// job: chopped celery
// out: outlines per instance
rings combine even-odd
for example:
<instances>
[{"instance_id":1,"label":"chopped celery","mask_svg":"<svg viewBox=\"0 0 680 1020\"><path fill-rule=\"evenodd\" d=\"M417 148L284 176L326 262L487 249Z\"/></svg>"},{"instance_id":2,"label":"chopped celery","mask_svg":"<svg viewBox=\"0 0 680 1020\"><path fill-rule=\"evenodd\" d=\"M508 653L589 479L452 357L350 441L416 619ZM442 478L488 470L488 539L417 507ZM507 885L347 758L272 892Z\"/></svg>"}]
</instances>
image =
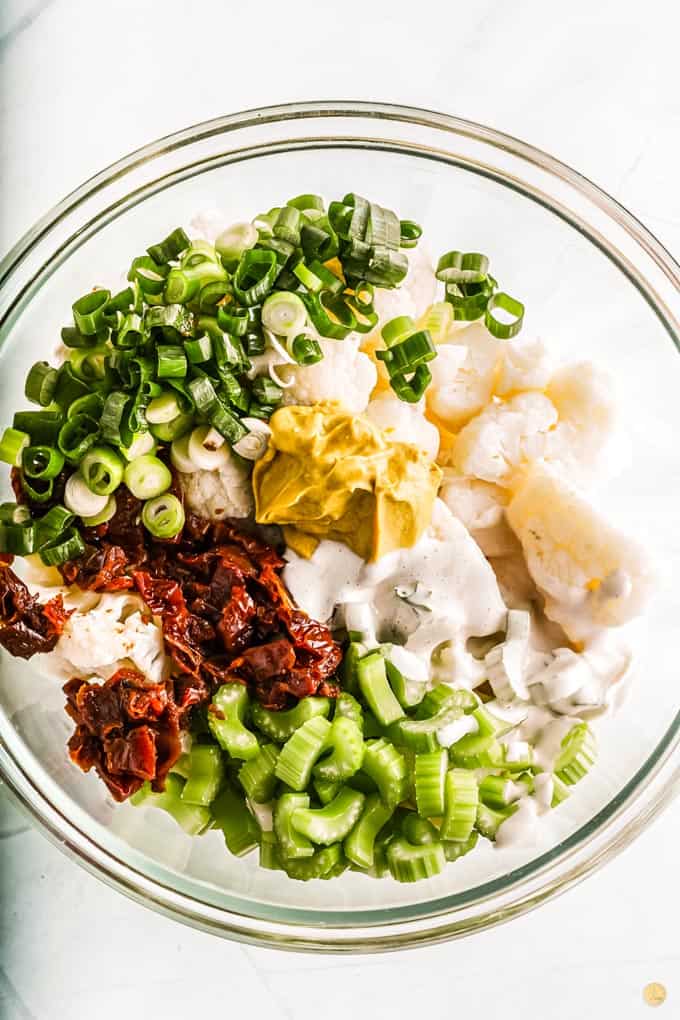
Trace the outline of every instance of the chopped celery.
<instances>
[{"instance_id":1,"label":"chopped celery","mask_svg":"<svg viewBox=\"0 0 680 1020\"><path fill-rule=\"evenodd\" d=\"M314 850L312 844L302 835L295 830L291 823L292 815L295 810L309 807L310 799L307 794L299 793L286 793L281 795L275 805L274 812L274 829L278 842L281 857L285 860L312 857Z\"/></svg>"},{"instance_id":2,"label":"chopped celery","mask_svg":"<svg viewBox=\"0 0 680 1020\"><path fill-rule=\"evenodd\" d=\"M499 775L486 775L479 785L479 797L484 804L495 809L503 809L519 798L520 794L512 777L506 774Z\"/></svg>"},{"instance_id":3,"label":"chopped celery","mask_svg":"<svg viewBox=\"0 0 680 1020\"><path fill-rule=\"evenodd\" d=\"M208 712L208 725L213 736L224 750L234 758L247 760L257 755L259 750L259 744L254 734L246 728L243 721L249 705L248 689L241 683L228 683L221 686L213 697L212 704L214 711Z\"/></svg>"},{"instance_id":4,"label":"chopped celery","mask_svg":"<svg viewBox=\"0 0 680 1020\"><path fill-rule=\"evenodd\" d=\"M414 771L415 777L415 794L418 813L422 818L439 817L444 813L444 792L445 782L448 766L448 756L445 750L441 750L423 754L416 754Z\"/></svg>"},{"instance_id":5,"label":"chopped celery","mask_svg":"<svg viewBox=\"0 0 680 1020\"><path fill-rule=\"evenodd\" d=\"M282 749L276 764L275 775L293 790L302 791L308 786L313 766L327 745L332 725L322 715L310 719L297 729L287 741Z\"/></svg>"},{"instance_id":6,"label":"chopped celery","mask_svg":"<svg viewBox=\"0 0 680 1020\"><path fill-rule=\"evenodd\" d=\"M249 799L257 803L265 803L272 799L276 784L275 768L279 753L278 749L272 744L268 744L259 748L257 755L245 762L239 769L238 778Z\"/></svg>"},{"instance_id":7,"label":"chopped celery","mask_svg":"<svg viewBox=\"0 0 680 1020\"><path fill-rule=\"evenodd\" d=\"M363 732L363 709L357 700L349 693L343 691L335 701L334 720L340 717L350 718Z\"/></svg>"},{"instance_id":8,"label":"chopped celery","mask_svg":"<svg viewBox=\"0 0 680 1020\"><path fill-rule=\"evenodd\" d=\"M210 809L204 806L185 803L181 797L184 781L180 776L171 772L165 779L165 789L161 792L154 792L147 781L130 799L132 804L136 806L140 805L157 807L169 813L187 834L193 836L201 834L209 827L211 820L211 814Z\"/></svg>"},{"instance_id":9,"label":"chopped celery","mask_svg":"<svg viewBox=\"0 0 680 1020\"><path fill-rule=\"evenodd\" d=\"M476 777L473 772L460 769L452 769L447 773L445 785L445 810L440 832L442 839L452 841L464 841L469 838L475 824L479 799L478 787Z\"/></svg>"},{"instance_id":10,"label":"chopped celery","mask_svg":"<svg viewBox=\"0 0 680 1020\"><path fill-rule=\"evenodd\" d=\"M377 784L362 768L359 771L349 778L346 782L349 786L366 794L371 794L377 792Z\"/></svg>"},{"instance_id":11,"label":"chopped celery","mask_svg":"<svg viewBox=\"0 0 680 1020\"><path fill-rule=\"evenodd\" d=\"M439 832L436 828L429 820L421 818L415 812L408 812L402 823L401 828L403 836L413 845L423 845L436 842L439 842Z\"/></svg>"},{"instance_id":12,"label":"chopped celery","mask_svg":"<svg viewBox=\"0 0 680 1020\"><path fill-rule=\"evenodd\" d=\"M358 673L358 664L360 659L367 654L367 648L359 642L352 641L345 652L341 669L341 678L343 690L353 695L357 694L359 690Z\"/></svg>"},{"instance_id":13,"label":"chopped celery","mask_svg":"<svg viewBox=\"0 0 680 1020\"><path fill-rule=\"evenodd\" d=\"M244 798L231 786L227 784L211 806L211 811L216 827L222 831L227 849L236 856L242 856L257 846L260 840L260 827L248 808Z\"/></svg>"},{"instance_id":14,"label":"chopped celery","mask_svg":"<svg viewBox=\"0 0 680 1020\"><path fill-rule=\"evenodd\" d=\"M336 795L339 791L342 784L338 782L332 782L317 777L313 781L313 785L318 798L323 805L328 804Z\"/></svg>"},{"instance_id":15,"label":"chopped celery","mask_svg":"<svg viewBox=\"0 0 680 1020\"><path fill-rule=\"evenodd\" d=\"M551 803L552 808L556 807L570 796L570 791L567 785L555 775L553 775L553 793Z\"/></svg>"},{"instance_id":16,"label":"chopped celery","mask_svg":"<svg viewBox=\"0 0 680 1020\"><path fill-rule=\"evenodd\" d=\"M442 841L442 843L447 861L452 862L457 860L474 849L477 844L479 833L474 829L469 838L465 841Z\"/></svg>"},{"instance_id":17,"label":"chopped celery","mask_svg":"<svg viewBox=\"0 0 680 1020\"><path fill-rule=\"evenodd\" d=\"M330 756L322 759L313 767L313 774L319 778L334 782L340 781L348 778L358 771L361 766L364 755L364 744L362 731L352 719L342 716L333 719L327 741L326 746L333 749Z\"/></svg>"},{"instance_id":18,"label":"chopped celery","mask_svg":"<svg viewBox=\"0 0 680 1020\"><path fill-rule=\"evenodd\" d=\"M180 797L185 803L207 806L215 799L223 783L225 772L222 751L217 745L194 744L188 755L188 764L185 784Z\"/></svg>"},{"instance_id":19,"label":"chopped celery","mask_svg":"<svg viewBox=\"0 0 680 1020\"><path fill-rule=\"evenodd\" d=\"M405 709L413 708L422 702L426 691L426 683L408 678L391 662L387 659L385 664L387 676L391 688L400 705Z\"/></svg>"},{"instance_id":20,"label":"chopped celery","mask_svg":"<svg viewBox=\"0 0 680 1020\"><path fill-rule=\"evenodd\" d=\"M477 814L475 826L479 833L489 839L495 841L497 831L501 824L517 809L515 804L501 810L496 810L480 803L477 809Z\"/></svg>"},{"instance_id":21,"label":"chopped celery","mask_svg":"<svg viewBox=\"0 0 680 1020\"><path fill-rule=\"evenodd\" d=\"M360 867L370 868L374 866L375 852L375 845L378 834L393 814L393 807L386 806L378 794L371 794L366 798L360 819L346 838L344 842L344 853L351 862Z\"/></svg>"},{"instance_id":22,"label":"chopped celery","mask_svg":"<svg viewBox=\"0 0 680 1020\"><path fill-rule=\"evenodd\" d=\"M394 806L404 799L408 791L408 771L405 758L392 744L383 739L366 742L362 771L375 782L383 802L389 806Z\"/></svg>"},{"instance_id":23,"label":"chopped celery","mask_svg":"<svg viewBox=\"0 0 680 1020\"><path fill-rule=\"evenodd\" d=\"M365 739L379 738L385 735L385 727L381 725L371 711L367 710L364 713L363 731Z\"/></svg>"},{"instance_id":24,"label":"chopped celery","mask_svg":"<svg viewBox=\"0 0 680 1020\"><path fill-rule=\"evenodd\" d=\"M572 785L583 779L594 763L596 755L596 745L595 738L587 723L583 722L572 727L562 741L560 753L555 763L554 772L557 779L568 785Z\"/></svg>"},{"instance_id":25,"label":"chopped celery","mask_svg":"<svg viewBox=\"0 0 680 1020\"><path fill-rule=\"evenodd\" d=\"M268 870L281 870L282 866L279 852L278 843L274 832L263 830L261 833L261 838L259 854L259 866Z\"/></svg>"},{"instance_id":26,"label":"chopped celery","mask_svg":"<svg viewBox=\"0 0 680 1020\"><path fill-rule=\"evenodd\" d=\"M404 719L397 722L390 728L390 734L394 739L396 743L401 744L418 753L435 752L440 746L437 740L437 732L463 715L463 710L454 703L446 703L433 716L423 719Z\"/></svg>"},{"instance_id":27,"label":"chopped celery","mask_svg":"<svg viewBox=\"0 0 680 1020\"><path fill-rule=\"evenodd\" d=\"M344 839L355 825L361 815L365 799L363 794L348 787L343 787L332 801L318 809L305 808L301 807L293 811L291 818L291 824L296 831L316 844L330 845Z\"/></svg>"},{"instance_id":28,"label":"chopped celery","mask_svg":"<svg viewBox=\"0 0 680 1020\"><path fill-rule=\"evenodd\" d=\"M471 714L477 723L477 732L466 734L452 746L451 752L457 756L474 756L487 751L496 743L497 731L502 725L501 721L496 719L481 706L473 710Z\"/></svg>"},{"instance_id":29,"label":"chopped celery","mask_svg":"<svg viewBox=\"0 0 680 1020\"><path fill-rule=\"evenodd\" d=\"M419 845L410 844L404 837L395 837L387 847L387 861L391 875L396 881L405 883L412 882L435 876L441 872L446 864L446 859L441 841Z\"/></svg>"},{"instance_id":30,"label":"chopped celery","mask_svg":"<svg viewBox=\"0 0 680 1020\"><path fill-rule=\"evenodd\" d=\"M388 683L385 660L380 652L374 651L360 659L357 666L357 671L359 687L364 698L380 724L386 727L404 717L404 712Z\"/></svg>"},{"instance_id":31,"label":"chopped celery","mask_svg":"<svg viewBox=\"0 0 680 1020\"><path fill-rule=\"evenodd\" d=\"M291 859L284 859L282 863L284 870L290 878L301 881L305 881L324 878L340 864L343 856L341 844L335 844L319 850L305 860Z\"/></svg>"},{"instance_id":32,"label":"chopped celery","mask_svg":"<svg viewBox=\"0 0 680 1020\"><path fill-rule=\"evenodd\" d=\"M258 702L253 702L251 709L251 717L254 725L266 736L278 743L285 743L300 726L308 720L317 716L328 716L330 709L330 699L323 697L314 697L310 696L302 699L291 709L283 711L274 711L263 708Z\"/></svg>"}]
</instances>

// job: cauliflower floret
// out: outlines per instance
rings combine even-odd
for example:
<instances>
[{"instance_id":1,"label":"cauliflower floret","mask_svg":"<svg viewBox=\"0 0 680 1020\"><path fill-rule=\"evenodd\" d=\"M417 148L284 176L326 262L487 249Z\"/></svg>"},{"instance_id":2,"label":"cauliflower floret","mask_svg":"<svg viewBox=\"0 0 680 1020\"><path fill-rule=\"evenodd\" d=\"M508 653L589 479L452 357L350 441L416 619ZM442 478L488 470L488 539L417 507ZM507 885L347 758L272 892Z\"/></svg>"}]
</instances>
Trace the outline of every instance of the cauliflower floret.
<instances>
[{"instance_id":1,"label":"cauliflower floret","mask_svg":"<svg viewBox=\"0 0 680 1020\"><path fill-rule=\"evenodd\" d=\"M131 662L151 684L162 683L169 673L169 664L164 652L162 630L150 619L142 615L144 604L138 596L118 594L106 594L101 597L97 605L84 611L76 611L69 618L53 652L39 656L37 664L40 673L65 679L74 676L86 677L95 674L106 679L123 665Z\"/></svg>"},{"instance_id":2,"label":"cauliflower floret","mask_svg":"<svg viewBox=\"0 0 680 1020\"><path fill-rule=\"evenodd\" d=\"M547 439L544 457L569 477L583 483L601 470L608 458L608 450L617 418L617 406L612 377L588 361L565 366L557 371L550 381L546 393L556 408L559 416L558 425Z\"/></svg>"},{"instance_id":3,"label":"cauliflower floret","mask_svg":"<svg viewBox=\"0 0 680 1020\"><path fill-rule=\"evenodd\" d=\"M540 339L527 336L519 336L506 344L495 391L497 395L506 397L514 393L530 390L545 390L553 371L553 364L543 343Z\"/></svg>"},{"instance_id":4,"label":"cauliflower floret","mask_svg":"<svg viewBox=\"0 0 680 1020\"><path fill-rule=\"evenodd\" d=\"M561 625L572 642L586 639L601 627L619 626L640 614L651 592L652 572L646 555L637 543L609 524L586 500L547 469L536 466L531 470L507 508L507 520L522 544L529 572L545 599L545 615Z\"/></svg>"},{"instance_id":5,"label":"cauliflower floret","mask_svg":"<svg viewBox=\"0 0 680 1020\"><path fill-rule=\"evenodd\" d=\"M293 384L284 390L283 403L287 405L311 405L323 401L340 401L350 412L359 413L365 410L376 382L377 374L375 366L369 357L358 350L359 341L349 338L343 341L319 339L324 356L322 360L313 365L301 367L283 364L276 370L285 383L293 379Z\"/></svg>"},{"instance_id":6,"label":"cauliflower floret","mask_svg":"<svg viewBox=\"0 0 680 1020\"><path fill-rule=\"evenodd\" d=\"M508 555L518 547L518 542L505 520L504 508L509 500L509 493L498 486L477 479L464 477L451 468L444 468L444 478L439 495L451 511L465 526L487 557Z\"/></svg>"},{"instance_id":7,"label":"cauliflower floret","mask_svg":"<svg viewBox=\"0 0 680 1020\"><path fill-rule=\"evenodd\" d=\"M503 353L503 342L495 339L482 323L475 323L465 328L451 331L446 344L438 345L438 355L430 364L433 380L427 391L428 408L450 430L456 432L488 404L492 396L497 374Z\"/></svg>"},{"instance_id":8,"label":"cauliflower floret","mask_svg":"<svg viewBox=\"0 0 680 1020\"><path fill-rule=\"evenodd\" d=\"M439 431L423 415L423 402L416 404L408 404L389 394L382 394L371 400L366 410L367 417L384 431L388 440L419 446L432 460L436 458L439 448Z\"/></svg>"},{"instance_id":9,"label":"cauliflower floret","mask_svg":"<svg viewBox=\"0 0 680 1020\"><path fill-rule=\"evenodd\" d=\"M201 516L216 520L231 517L241 518L249 515L254 510L254 504L249 469L230 454L227 462L217 470L200 469L190 474L178 473L184 496L188 507Z\"/></svg>"},{"instance_id":10,"label":"cauliflower floret","mask_svg":"<svg viewBox=\"0 0 680 1020\"><path fill-rule=\"evenodd\" d=\"M553 403L544 395L534 391L520 394L504 402L491 403L462 429L455 442L452 452L452 463L460 473L507 487L512 487L518 470L544 452L546 434L557 423L558 415Z\"/></svg>"}]
</instances>

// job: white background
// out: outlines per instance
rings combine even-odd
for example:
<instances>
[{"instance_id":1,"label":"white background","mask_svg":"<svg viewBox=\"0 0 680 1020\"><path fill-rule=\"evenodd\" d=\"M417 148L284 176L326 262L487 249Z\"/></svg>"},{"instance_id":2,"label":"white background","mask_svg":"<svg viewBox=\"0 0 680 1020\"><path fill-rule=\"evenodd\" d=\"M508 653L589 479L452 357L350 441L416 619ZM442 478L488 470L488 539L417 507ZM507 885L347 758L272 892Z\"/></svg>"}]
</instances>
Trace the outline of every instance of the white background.
<instances>
[{"instance_id":1,"label":"white background","mask_svg":"<svg viewBox=\"0 0 680 1020\"><path fill-rule=\"evenodd\" d=\"M4 252L53 203L100 168L153 138L220 114L277 102L325 98L351 98L399 102L441 110L490 124L547 150L592 178L637 214L677 256L680 251L680 77L678 73L679 6L676 1L547 0L421 0L407 8L402 0L319 0L315 3L161 0L0 0L0 251ZM664 983L669 995L659 1015L680 1018L680 856L680 807L678 803L621 857L564 897L509 925L457 943L390 956L338 958L247 949L190 930L134 906L75 867L34 832L26 831L0 842L0 1020L179 1020L193 1014L329 1020L418 1016L425 1009L438 1018L482 1014L486 1020L558 1020L647 1017L642 989L650 980Z\"/></svg>"}]
</instances>

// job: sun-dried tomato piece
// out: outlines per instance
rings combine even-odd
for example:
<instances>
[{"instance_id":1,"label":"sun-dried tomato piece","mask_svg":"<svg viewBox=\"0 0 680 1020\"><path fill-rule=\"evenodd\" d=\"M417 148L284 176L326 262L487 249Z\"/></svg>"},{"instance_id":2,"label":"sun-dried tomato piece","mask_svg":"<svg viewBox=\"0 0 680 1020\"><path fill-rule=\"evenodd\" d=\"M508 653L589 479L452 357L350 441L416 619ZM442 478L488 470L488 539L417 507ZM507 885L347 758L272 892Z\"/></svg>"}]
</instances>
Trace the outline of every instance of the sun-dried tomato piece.
<instances>
[{"instance_id":1,"label":"sun-dried tomato piece","mask_svg":"<svg viewBox=\"0 0 680 1020\"><path fill-rule=\"evenodd\" d=\"M16 657L28 659L37 653L49 652L54 648L70 614L63 608L63 601L60 595L45 604L41 603L37 596L32 596L27 587L6 563L0 563L0 645Z\"/></svg>"}]
</instances>

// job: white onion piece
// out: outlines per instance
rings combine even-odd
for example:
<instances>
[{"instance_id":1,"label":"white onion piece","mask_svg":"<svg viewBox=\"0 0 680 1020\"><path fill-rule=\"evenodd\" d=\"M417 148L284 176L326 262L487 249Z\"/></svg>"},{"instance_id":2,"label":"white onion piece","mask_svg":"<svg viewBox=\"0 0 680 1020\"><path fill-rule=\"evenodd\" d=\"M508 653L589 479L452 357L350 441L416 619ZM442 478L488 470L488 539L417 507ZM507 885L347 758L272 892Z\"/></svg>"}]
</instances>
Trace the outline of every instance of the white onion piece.
<instances>
[{"instance_id":1,"label":"white onion piece","mask_svg":"<svg viewBox=\"0 0 680 1020\"><path fill-rule=\"evenodd\" d=\"M267 423L257 418L242 418L242 423L249 431L247 435L232 445L235 452L246 459L255 461L261 458L266 451L271 433L271 429Z\"/></svg>"}]
</instances>

